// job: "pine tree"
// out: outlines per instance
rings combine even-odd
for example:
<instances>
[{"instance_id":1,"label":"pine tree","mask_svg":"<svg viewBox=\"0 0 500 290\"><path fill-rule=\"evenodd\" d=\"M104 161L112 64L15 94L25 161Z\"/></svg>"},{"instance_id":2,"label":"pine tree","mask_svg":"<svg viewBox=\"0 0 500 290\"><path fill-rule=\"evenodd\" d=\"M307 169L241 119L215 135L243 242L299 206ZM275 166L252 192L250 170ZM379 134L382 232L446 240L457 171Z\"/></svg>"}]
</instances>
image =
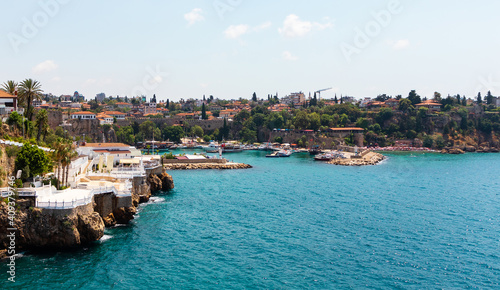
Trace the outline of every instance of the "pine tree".
<instances>
[{"instance_id":1,"label":"pine tree","mask_svg":"<svg viewBox=\"0 0 500 290\"><path fill-rule=\"evenodd\" d=\"M167 99L166 103L166 107L168 110L170 106L169 99Z\"/></svg>"},{"instance_id":2,"label":"pine tree","mask_svg":"<svg viewBox=\"0 0 500 290\"><path fill-rule=\"evenodd\" d=\"M202 119L204 120L208 119L207 116L206 112L205 103L202 103Z\"/></svg>"},{"instance_id":3,"label":"pine tree","mask_svg":"<svg viewBox=\"0 0 500 290\"><path fill-rule=\"evenodd\" d=\"M257 96L255 92L254 92L252 97L252 101L255 102L257 102Z\"/></svg>"},{"instance_id":4,"label":"pine tree","mask_svg":"<svg viewBox=\"0 0 500 290\"><path fill-rule=\"evenodd\" d=\"M479 91L477 98L477 103L480 104L482 103L482 99L481 94Z\"/></svg>"},{"instance_id":5,"label":"pine tree","mask_svg":"<svg viewBox=\"0 0 500 290\"><path fill-rule=\"evenodd\" d=\"M490 91L488 91L486 98L486 103L489 105L493 103L493 97Z\"/></svg>"},{"instance_id":6,"label":"pine tree","mask_svg":"<svg viewBox=\"0 0 500 290\"><path fill-rule=\"evenodd\" d=\"M338 99L335 93L335 99L334 97L335 104L338 104Z\"/></svg>"}]
</instances>

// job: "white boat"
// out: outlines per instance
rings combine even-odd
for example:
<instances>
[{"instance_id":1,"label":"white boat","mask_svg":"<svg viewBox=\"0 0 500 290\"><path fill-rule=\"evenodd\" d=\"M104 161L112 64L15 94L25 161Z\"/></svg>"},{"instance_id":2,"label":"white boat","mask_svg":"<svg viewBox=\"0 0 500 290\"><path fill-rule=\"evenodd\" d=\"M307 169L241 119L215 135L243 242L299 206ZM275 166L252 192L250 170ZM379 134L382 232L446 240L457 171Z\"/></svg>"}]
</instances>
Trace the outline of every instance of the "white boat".
<instances>
[{"instance_id":1,"label":"white boat","mask_svg":"<svg viewBox=\"0 0 500 290\"><path fill-rule=\"evenodd\" d=\"M272 143L268 142L263 144L258 147L258 150L267 151L272 151L273 149Z\"/></svg>"},{"instance_id":2,"label":"white boat","mask_svg":"<svg viewBox=\"0 0 500 290\"><path fill-rule=\"evenodd\" d=\"M224 142L221 146L222 150L222 153L229 153L238 152L242 152L243 150L239 144L225 143Z\"/></svg>"},{"instance_id":3,"label":"white boat","mask_svg":"<svg viewBox=\"0 0 500 290\"><path fill-rule=\"evenodd\" d=\"M202 148L206 151L204 152L211 153L218 153L219 151L220 145L218 145L218 144L214 142L209 142L211 143L207 146L206 146Z\"/></svg>"},{"instance_id":4,"label":"white boat","mask_svg":"<svg viewBox=\"0 0 500 290\"><path fill-rule=\"evenodd\" d=\"M291 151L285 150L279 150L281 151L276 151L270 154L266 155L266 157L274 158L285 157L291 157L289 156L293 153Z\"/></svg>"}]
</instances>

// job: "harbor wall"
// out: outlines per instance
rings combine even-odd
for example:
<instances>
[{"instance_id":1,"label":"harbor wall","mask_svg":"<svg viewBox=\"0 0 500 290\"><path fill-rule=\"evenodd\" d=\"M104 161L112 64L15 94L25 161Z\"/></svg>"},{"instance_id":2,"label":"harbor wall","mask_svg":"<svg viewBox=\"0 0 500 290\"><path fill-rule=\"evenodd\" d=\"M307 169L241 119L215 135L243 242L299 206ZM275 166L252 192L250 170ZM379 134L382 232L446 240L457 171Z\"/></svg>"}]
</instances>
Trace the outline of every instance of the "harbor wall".
<instances>
[{"instance_id":1,"label":"harbor wall","mask_svg":"<svg viewBox=\"0 0 500 290\"><path fill-rule=\"evenodd\" d=\"M163 164L204 164L208 163L219 164L225 164L227 163L227 159L204 159L196 160L198 159L192 160L172 159L163 159Z\"/></svg>"}]
</instances>

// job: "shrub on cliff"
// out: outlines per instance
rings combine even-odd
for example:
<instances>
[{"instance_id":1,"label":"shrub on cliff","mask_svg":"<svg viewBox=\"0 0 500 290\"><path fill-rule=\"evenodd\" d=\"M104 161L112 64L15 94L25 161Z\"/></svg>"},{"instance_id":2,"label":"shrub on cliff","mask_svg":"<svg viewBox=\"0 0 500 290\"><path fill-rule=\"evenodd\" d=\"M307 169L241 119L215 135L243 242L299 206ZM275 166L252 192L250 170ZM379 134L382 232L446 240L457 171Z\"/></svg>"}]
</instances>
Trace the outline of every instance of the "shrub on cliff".
<instances>
[{"instance_id":1,"label":"shrub on cliff","mask_svg":"<svg viewBox=\"0 0 500 290\"><path fill-rule=\"evenodd\" d=\"M29 166L29 177L40 175L48 171L50 162L49 158L44 151L35 146L25 143L17 155L15 165L16 170L22 170Z\"/></svg>"}]
</instances>

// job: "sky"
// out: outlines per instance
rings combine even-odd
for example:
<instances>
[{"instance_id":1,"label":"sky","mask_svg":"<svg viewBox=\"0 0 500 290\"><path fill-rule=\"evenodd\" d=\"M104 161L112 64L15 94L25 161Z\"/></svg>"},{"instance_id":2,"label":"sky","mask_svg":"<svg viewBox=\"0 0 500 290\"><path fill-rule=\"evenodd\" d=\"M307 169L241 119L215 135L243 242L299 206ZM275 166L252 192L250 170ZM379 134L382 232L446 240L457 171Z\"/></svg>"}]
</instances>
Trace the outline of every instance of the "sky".
<instances>
[{"instance_id":1,"label":"sky","mask_svg":"<svg viewBox=\"0 0 500 290\"><path fill-rule=\"evenodd\" d=\"M125 0L87 1L66 0L2 1L4 5L0 28L0 83L10 80L21 81L29 77L40 81L44 91L55 95L70 94L77 91L89 99L102 92L113 97L145 95L149 98L155 94L158 100L200 98L204 95L224 99L251 98L254 91L260 99L276 93L281 97L293 92L303 91L307 95L318 90L333 88L320 94L323 99L347 94L356 98L373 97L382 94L407 96L410 89L430 98L436 90L444 96L459 94L471 97L489 91L500 96L500 26L497 15L500 10L500 1L486 0L478 2L458 0L452 1L368 0L352 1L328 0L318 1L281 0L269 1L253 0L129 1Z\"/></svg>"}]
</instances>

